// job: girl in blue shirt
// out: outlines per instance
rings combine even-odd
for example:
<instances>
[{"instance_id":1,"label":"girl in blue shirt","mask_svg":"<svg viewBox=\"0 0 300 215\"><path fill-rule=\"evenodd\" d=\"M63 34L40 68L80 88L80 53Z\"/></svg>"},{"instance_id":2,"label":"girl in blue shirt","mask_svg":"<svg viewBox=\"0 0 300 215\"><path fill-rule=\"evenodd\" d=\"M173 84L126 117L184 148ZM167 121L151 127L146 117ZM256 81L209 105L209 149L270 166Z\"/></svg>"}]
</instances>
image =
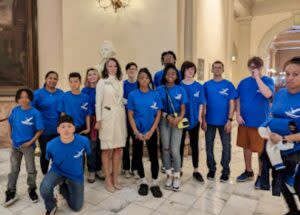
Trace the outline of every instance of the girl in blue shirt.
<instances>
[{"instance_id":1,"label":"girl in blue shirt","mask_svg":"<svg viewBox=\"0 0 300 215\"><path fill-rule=\"evenodd\" d=\"M16 193L16 186L23 156L25 157L25 161L26 165L28 190L29 196L32 202L35 203L38 201L38 197L35 191L36 189L36 177L37 173L35 165L35 142L39 137L43 131L44 127L42 119L39 111L29 105L33 99L33 92L29 89L24 89L19 89L16 94L16 101L19 105L14 108L13 109L9 117L8 131L9 141L12 147L11 152L10 158L11 164L11 171L8 176L8 181L6 194L6 198L4 206L8 206L14 203L18 199Z\"/></svg>"},{"instance_id":2,"label":"girl in blue shirt","mask_svg":"<svg viewBox=\"0 0 300 215\"><path fill-rule=\"evenodd\" d=\"M180 84L185 90L187 94L188 98L188 103L186 104L186 108L185 117L189 118L190 125L186 130L184 128L181 143L181 168L183 163L183 155L185 143L186 132L188 131L189 133L191 149L192 149L192 158L194 170L193 177L200 182L203 183L204 181L202 176L198 169L199 163L199 131L201 120L203 109L203 105L206 103L204 93L204 89L202 85L193 79L196 73L196 68L195 64L189 61L185 61L182 65L181 69L182 77L184 77Z\"/></svg>"},{"instance_id":3,"label":"girl in blue shirt","mask_svg":"<svg viewBox=\"0 0 300 215\"><path fill-rule=\"evenodd\" d=\"M157 145L158 139L156 131L160 120L162 106L162 102L160 97L157 92L152 90L152 78L150 73L147 68L143 68L139 70L138 77L138 89L130 93L128 100L128 116L131 127L135 136L134 143L133 141L136 162L138 173L141 179L140 187L138 193L141 195L148 195L148 184L145 178L144 168L142 159L143 153L143 147L144 143L146 144L151 164L152 183L150 189L154 197L162 197L162 193L159 188L157 178L158 180L159 165L158 158Z\"/></svg>"},{"instance_id":4,"label":"girl in blue shirt","mask_svg":"<svg viewBox=\"0 0 300 215\"><path fill-rule=\"evenodd\" d=\"M180 187L180 179L181 163L180 148L182 133L182 129L179 129L178 126L179 122L184 118L185 112L185 106L188 100L185 90L179 85L179 78L178 71L174 65L168 64L165 68L163 77L162 81L163 85L157 88L163 102L163 116L160 123L160 130L163 152L163 163L166 170L167 176L167 180L165 184L166 189L173 189L174 191L178 191Z\"/></svg>"},{"instance_id":5,"label":"girl in blue shirt","mask_svg":"<svg viewBox=\"0 0 300 215\"><path fill-rule=\"evenodd\" d=\"M98 131L93 127L95 127L96 119L95 112L96 90L96 86L100 78L100 74L97 70L93 68L89 68L86 72L85 82L85 86L81 91L82 93L87 95L89 97L90 113L90 132L88 135L90 141L91 153L91 154L87 156L87 160L88 174L87 181L90 183L94 183L95 181L96 176L100 179L104 180L104 176L101 170L101 160L100 153L101 155L100 145L100 141L98 137Z\"/></svg>"},{"instance_id":6,"label":"girl in blue shirt","mask_svg":"<svg viewBox=\"0 0 300 215\"><path fill-rule=\"evenodd\" d=\"M286 167L283 174L285 178L293 174L294 180L294 189L299 199L300 199L300 172L296 167L300 165L300 122L300 103L299 105L300 97L300 57L296 57L289 61L285 66L284 70L286 73L286 85L287 89L282 89L278 91L274 98L273 105L271 110L272 114L272 118L266 123L264 125L268 126L272 132L270 135L270 139L273 144L276 144L280 142L294 142L295 144L294 148L284 153L285 156L283 157L284 163ZM284 182L282 185L281 191L290 211L286 214L300 214L300 212L298 209L293 195ZM291 122L295 123L296 130L299 130L295 133L290 133L288 127Z\"/></svg>"},{"instance_id":7,"label":"girl in blue shirt","mask_svg":"<svg viewBox=\"0 0 300 215\"><path fill-rule=\"evenodd\" d=\"M45 157L46 147L48 142L57 136L57 129L56 129L58 121L60 114L57 110L57 105L61 100L63 95L63 91L57 88L56 88L58 81L59 76L57 72L53 71L49 71L45 77L45 83L43 87L39 89L34 92L34 99L32 103L35 108L40 111L42 116L45 127L43 134L39 137L39 145L41 153L40 156L40 162L41 170L44 175L48 172L49 161Z\"/></svg>"}]
</instances>

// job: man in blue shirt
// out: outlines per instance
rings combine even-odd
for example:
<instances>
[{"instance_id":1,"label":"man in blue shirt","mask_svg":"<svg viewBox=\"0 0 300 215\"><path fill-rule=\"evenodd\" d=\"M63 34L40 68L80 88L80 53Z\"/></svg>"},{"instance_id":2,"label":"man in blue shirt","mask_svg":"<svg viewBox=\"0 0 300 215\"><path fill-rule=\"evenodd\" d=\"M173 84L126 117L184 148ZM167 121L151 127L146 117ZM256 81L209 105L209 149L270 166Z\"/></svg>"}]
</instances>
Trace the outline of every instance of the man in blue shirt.
<instances>
[{"instance_id":1,"label":"man in blue shirt","mask_svg":"<svg viewBox=\"0 0 300 215\"><path fill-rule=\"evenodd\" d=\"M43 179L40 189L41 195L44 200L46 209L46 215L54 214L57 209L56 202L53 193L55 186L59 185L61 194L65 199L69 207L74 211L80 211L83 205L84 187L84 178L83 163L84 153L90 154L91 152L89 141L86 137L76 134L74 136L75 126L72 117L67 115L65 115L60 118L57 130L60 136L55 138L47 144L46 157L48 160L52 159L52 167Z\"/></svg>"},{"instance_id":2,"label":"man in blue shirt","mask_svg":"<svg viewBox=\"0 0 300 215\"><path fill-rule=\"evenodd\" d=\"M91 116L90 100L89 96L83 93L82 94L80 90L81 80L81 76L78 72L73 72L69 74L69 82L71 90L72 91L65 92L58 106L58 111L63 115L67 114L68 115L69 115L73 118L75 127L76 127L76 133L87 135L90 131L90 114Z\"/></svg>"},{"instance_id":3,"label":"man in blue shirt","mask_svg":"<svg viewBox=\"0 0 300 215\"><path fill-rule=\"evenodd\" d=\"M264 140L258 135L258 128L266 119L270 113L269 99L272 98L274 90L274 83L272 79L266 76L262 76L263 60L258 57L251 57L248 62L248 68L251 74L251 76L244 79L238 84L238 91L239 97L236 103L236 118L239 125L237 141L237 145L243 148L245 164L245 170L237 179L238 182L242 182L252 180L254 176L252 168L252 153L256 152L260 155L263 149L263 144ZM259 171L257 179L255 183L255 188L260 190L260 183L261 165L259 165Z\"/></svg>"},{"instance_id":4,"label":"man in blue shirt","mask_svg":"<svg viewBox=\"0 0 300 215\"><path fill-rule=\"evenodd\" d=\"M220 178L221 182L225 182L228 181L230 172L229 164L231 159L231 131L232 127L231 125L234 112L234 102L237 97L237 93L235 87L230 81L223 79L222 75L224 71L224 64L220 61L215 61L212 65L213 80L207 81L204 85L204 89L207 103L205 107L206 111L205 110L206 114L203 120L202 127L206 132L205 134L206 144L207 164L209 171L206 177L210 180L214 179L215 175L216 167L216 163L214 157L214 142L217 128L221 139L223 149L222 154L221 164L223 168L222 174Z\"/></svg>"}]
</instances>

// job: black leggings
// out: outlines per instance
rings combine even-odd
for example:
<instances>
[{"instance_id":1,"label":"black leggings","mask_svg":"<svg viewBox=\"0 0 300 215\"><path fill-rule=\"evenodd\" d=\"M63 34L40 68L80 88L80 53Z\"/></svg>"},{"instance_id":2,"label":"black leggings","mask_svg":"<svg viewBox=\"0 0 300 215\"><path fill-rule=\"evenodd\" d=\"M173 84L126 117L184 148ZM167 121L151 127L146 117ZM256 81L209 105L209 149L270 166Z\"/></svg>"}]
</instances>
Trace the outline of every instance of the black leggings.
<instances>
[{"instance_id":1,"label":"black leggings","mask_svg":"<svg viewBox=\"0 0 300 215\"><path fill-rule=\"evenodd\" d=\"M192 152L192 158L193 166L194 168L198 168L199 162L199 130L200 124L198 123L195 127L190 130L183 130L183 134L182 135L180 152L181 156L181 168L183 165L183 158L185 142L186 132L189 132L190 142L190 144Z\"/></svg>"},{"instance_id":2,"label":"black leggings","mask_svg":"<svg viewBox=\"0 0 300 215\"><path fill-rule=\"evenodd\" d=\"M148 151L149 157L151 164L151 169L152 179L157 179L158 177L159 168L158 155L158 143L157 145L158 139L157 135L156 130L151 137L146 143ZM134 149L136 152L136 161L138 173L141 179L145 177L144 167L142 157L143 159L143 142L138 140L139 139L134 139L133 145L134 143Z\"/></svg>"},{"instance_id":3,"label":"black leggings","mask_svg":"<svg viewBox=\"0 0 300 215\"><path fill-rule=\"evenodd\" d=\"M296 202L295 203L294 195L290 192L284 182L282 185L281 191L286 202L289 208L289 210L293 212L298 210ZM295 178L295 182L294 187L297 195L300 201L300 173L299 171L297 175ZM296 163L290 162L285 162L286 167L286 171L292 171L295 169L296 165Z\"/></svg>"},{"instance_id":4,"label":"black leggings","mask_svg":"<svg viewBox=\"0 0 300 215\"><path fill-rule=\"evenodd\" d=\"M135 138L135 136L131 127L128 122L127 127L127 133L126 144L123 150L123 170L129 170L133 171L137 169L136 166L136 161L135 157L134 144L132 147L132 159L130 163L130 139L134 140Z\"/></svg>"}]
</instances>

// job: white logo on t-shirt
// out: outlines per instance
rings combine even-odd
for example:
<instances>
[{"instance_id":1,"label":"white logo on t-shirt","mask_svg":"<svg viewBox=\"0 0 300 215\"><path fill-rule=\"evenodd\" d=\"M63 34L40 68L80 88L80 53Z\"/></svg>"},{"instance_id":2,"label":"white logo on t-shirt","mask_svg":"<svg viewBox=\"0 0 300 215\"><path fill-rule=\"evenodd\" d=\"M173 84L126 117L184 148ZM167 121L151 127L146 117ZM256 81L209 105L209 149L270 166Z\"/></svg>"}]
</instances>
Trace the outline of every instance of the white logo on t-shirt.
<instances>
[{"instance_id":1,"label":"white logo on t-shirt","mask_svg":"<svg viewBox=\"0 0 300 215\"><path fill-rule=\"evenodd\" d=\"M158 109L157 104L157 102L154 102L150 107L155 110L157 110Z\"/></svg>"},{"instance_id":2,"label":"white logo on t-shirt","mask_svg":"<svg viewBox=\"0 0 300 215\"><path fill-rule=\"evenodd\" d=\"M82 151L77 152L77 154L72 157L77 158L78 158L82 156L84 151L84 149L80 150Z\"/></svg>"},{"instance_id":3,"label":"white logo on t-shirt","mask_svg":"<svg viewBox=\"0 0 300 215\"><path fill-rule=\"evenodd\" d=\"M81 107L81 109L87 110L88 108L88 102L84 103Z\"/></svg>"},{"instance_id":4,"label":"white logo on t-shirt","mask_svg":"<svg viewBox=\"0 0 300 215\"><path fill-rule=\"evenodd\" d=\"M20 122L25 125L30 125L28 126L33 125L33 122L31 122L33 119L33 117L27 118L26 116L26 119Z\"/></svg>"},{"instance_id":5,"label":"white logo on t-shirt","mask_svg":"<svg viewBox=\"0 0 300 215\"><path fill-rule=\"evenodd\" d=\"M228 96L228 90L230 89L226 88L224 89L223 89L220 91L218 92L222 95L224 95Z\"/></svg>"},{"instance_id":6,"label":"white logo on t-shirt","mask_svg":"<svg viewBox=\"0 0 300 215\"><path fill-rule=\"evenodd\" d=\"M179 95L175 96L176 101L177 100L181 100L182 96L182 94L177 94Z\"/></svg>"},{"instance_id":7,"label":"white logo on t-shirt","mask_svg":"<svg viewBox=\"0 0 300 215\"><path fill-rule=\"evenodd\" d=\"M194 97L199 97L200 91L196 91L198 92L194 93Z\"/></svg>"},{"instance_id":8,"label":"white logo on t-shirt","mask_svg":"<svg viewBox=\"0 0 300 215\"><path fill-rule=\"evenodd\" d=\"M300 108L294 109L292 107L290 111L286 111L285 114L290 117L293 118L300 118ZM298 112L298 116L297 114Z\"/></svg>"}]
</instances>

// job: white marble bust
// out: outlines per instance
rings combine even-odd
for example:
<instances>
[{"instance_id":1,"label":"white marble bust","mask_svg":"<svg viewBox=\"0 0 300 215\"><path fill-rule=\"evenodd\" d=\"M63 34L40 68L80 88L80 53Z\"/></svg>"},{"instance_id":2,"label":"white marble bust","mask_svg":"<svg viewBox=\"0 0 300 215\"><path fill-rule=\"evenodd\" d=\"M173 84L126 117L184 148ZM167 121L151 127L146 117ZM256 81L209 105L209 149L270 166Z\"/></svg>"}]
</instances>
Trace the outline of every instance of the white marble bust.
<instances>
[{"instance_id":1,"label":"white marble bust","mask_svg":"<svg viewBox=\"0 0 300 215\"><path fill-rule=\"evenodd\" d=\"M114 47L111 41L103 41L102 45L101 46L99 51L101 58L100 62L96 66L96 67L100 73L102 72L104 65L107 59L116 55L116 52Z\"/></svg>"}]
</instances>

